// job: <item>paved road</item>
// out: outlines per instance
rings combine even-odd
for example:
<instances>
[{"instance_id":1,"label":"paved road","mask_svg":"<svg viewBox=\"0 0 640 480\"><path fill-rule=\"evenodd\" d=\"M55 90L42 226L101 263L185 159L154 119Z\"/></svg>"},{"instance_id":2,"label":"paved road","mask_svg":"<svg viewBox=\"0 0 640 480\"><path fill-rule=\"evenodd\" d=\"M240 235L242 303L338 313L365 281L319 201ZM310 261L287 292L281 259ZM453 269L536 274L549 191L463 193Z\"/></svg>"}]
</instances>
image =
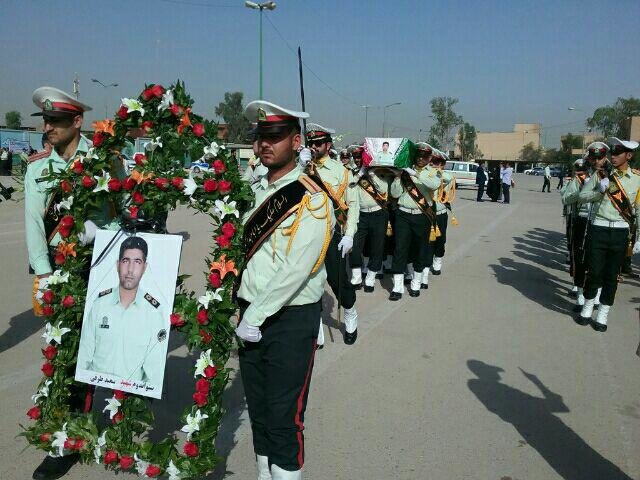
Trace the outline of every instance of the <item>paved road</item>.
<instances>
[{"instance_id":1,"label":"paved road","mask_svg":"<svg viewBox=\"0 0 640 480\"><path fill-rule=\"evenodd\" d=\"M558 192L540 194L541 178L517 176L511 205L473 202L474 192L461 190L455 208L461 226L450 228L443 276L431 278L429 291L419 297L387 302L389 279L372 294L359 294L360 334L355 346L345 346L336 327L334 302L326 297L327 346L318 353L306 419L307 459L304 478L315 480L337 479L618 480L640 479L640 359L634 355L638 341L638 281L626 281L620 286L607 333L598 335L589 327L579 327L573 322ZM0 321L0 399L2 405L0 479L27 479L42 455L15 438L40 375L41 322L29 312L30 279L26 273L22 203L1 203L0 208L0 239L3 276L0 299L4 308ZM209 478L255 479L250 434L239 381L232 380L226 400L229 412L218 439L219 451L228 460ZM155 403L159 416L165 417L152 434L158 437L176 427L175 419L193 388L184 367L192 362L176 337L172 339L166 400ZM206 220L177 211L169 218L171 232L188 232L180 270L197 274L201 269L201 253L207 249ZM74 467L68 479L113 479L113 475L95 466Z\"/></svg>"}]
</instances>

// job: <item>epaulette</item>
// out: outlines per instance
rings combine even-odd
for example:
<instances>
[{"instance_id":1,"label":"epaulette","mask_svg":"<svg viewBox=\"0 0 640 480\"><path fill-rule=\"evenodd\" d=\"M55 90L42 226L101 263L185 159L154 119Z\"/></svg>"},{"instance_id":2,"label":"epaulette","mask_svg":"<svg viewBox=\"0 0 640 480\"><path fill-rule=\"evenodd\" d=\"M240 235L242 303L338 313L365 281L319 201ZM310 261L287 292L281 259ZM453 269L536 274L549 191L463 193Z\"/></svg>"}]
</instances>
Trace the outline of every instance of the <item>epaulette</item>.
<instances>
[{"instance_id":1,"label":"epaulette","mask_svg":"<svg viewBox=\"0 0 640 480\"><path fill-rule=\"evenodd\" d=\"M100 298L111 293L113 290L113 288L110 288L103 291L98 294L98 298Z\"/></svg>"},{"instance_id":2,"label":"epaulette","mask_svg":"<svg viewBox=\"0 0 640 480\"><path fill-rule=\"evenodd\" d=\"M28 157L28 163L31 163L35 161L39 160L43 158L47 158L50 154L50 151L44 150L40 152L38 152Z\"/></svg>"},{"instance_id":3,"label":"epaulette","mask_svg":"<svg viewBox=\"0 0 640 480\"><path fill-rule=\"evenodd\" d=\"M632 169L634 168L631 169L633 173L640 176L640 170L636 169Z\"/></svg>"},{"instance_id":4,"label":"epaulette","mask_svg":"<svg viewBox=\"0 0 640 480\"><path fill-rule=\"evenodd\" d=\"M308 192L312 194L316 194L321 192L323 191L310 177L305 174L303 174L298 177L298 181L303 185L304 185Z\"/></svg>"},{"instance_id":5,"label":"epaulette","mask_svg":"<svg viewBox=\"0 0 640 480\"><path fill-rule=\"evenodd\" d=\"M147 292L144 296L145 300L147 300L153 307L158 308L160 304L159 303L155 298L148 293Z\"/></svg>"}]
</instances>

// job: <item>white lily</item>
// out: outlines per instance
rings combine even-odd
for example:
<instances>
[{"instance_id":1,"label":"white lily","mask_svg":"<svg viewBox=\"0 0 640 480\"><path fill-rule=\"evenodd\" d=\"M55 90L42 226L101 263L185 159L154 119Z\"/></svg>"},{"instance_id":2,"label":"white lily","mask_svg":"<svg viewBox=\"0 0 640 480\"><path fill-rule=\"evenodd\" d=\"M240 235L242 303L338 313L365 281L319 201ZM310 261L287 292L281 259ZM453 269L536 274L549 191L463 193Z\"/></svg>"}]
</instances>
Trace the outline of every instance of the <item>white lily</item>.
<instances>
[{"instance_id":1,"label":"white lily","mask_svg":"<svg viewBox=\"0 0 640 480\"><path fill-rule=\"evenodd\" d=\"M145 147L146 150L153 151L157 148L162 148L163 146L160 135L146 144Z\"/></svg>"},{"instance_id":2,"label":"white lily","mask_svg":"<svg viewBox=\"0 0 640 480\"><path fill-rule=\"evenodd\" d=\"M181 478L181 474L180 470L176 467L172 460L171 460L166 470L166 472L169 476L169 480L180 480Z\"/></svg>"},{"instance_id":3,"label":"white lily","mask_svg":"<svg viewBox=\"0 0 640 480\"><path fill-rule=\"evenodd\" d=\"M159 112L167 109L174 103L174 99L172 90L167 90L163 95L160 103L158 106L158 110Z\"/></svg>"},{"instance_id":4,"label":"white lily","mask_svg":"<svg viewBox=\"0 0 640 480\"><path fill-rule=\"evenodd\" d=\"M87 159L99 159L98 155L95 152L95 148L93 147L91 147L87 152L84 158Z\"/></svg>"},{"instance_id":5,"label":"white lily","mask_svg":"<svg viewBox=\"0 0 640 480\"><path fill-rule=\"evenodd\" d=\"M121 404L115 397L112 398L104 400L107 402L107 406L103 409L103 412L108 411L109 411L110 419L114 419L113 418L117 413Z\"/></svg>"},{"instance_id":6,"label":"white lily","mask_svg":"<svg viewBox=\"0 0 640 480\"><path fill-rule=\"evenodd\" d=\"M94 176L94 178L97 182L97 186L93 189L93 193L98 193L96 192L103 191L108 192L109 190L108 182L111 180L111 176L108 172L103 170L102 175L98 176Z\"/></svg>"},{"instance_id":7,"label":"white lily","mask_svg":"<svg viewBox=\"0 0 640 480\"><path fill-rule=\"evenodd\" d=\"M98 438L97 443L94 448L94 457L97 464L101 463L102 449L106 444L106 430L105 430L102 435Z\"/></svg>"},{"instance_id":8,"label":"white lily","mask_svg":"<svg viewBox=\"0 0 640 480\"><path fill-rule=\"evenodd\" d=\"M58 448L58 452L56 455L53 450L49 452L49 455L53 457L59 457L63 456L64 452L64 444L68 438L66 430L67 422L63 426L61 431L54 432L53 436L54 440L53 440L51 445L54 449Z\"/></svg>"},{"instance_id":9,"label":"white lily","mask_svg":"<svg viewBox=\"0 0 640 480\"><path fill-rule=\"evenodd\" d=\"M191 175L189 177L184 179L183 184L183 193L187 196L191 197L197 188L198 186L194 179L193 179Z\"/></svg>"},{"instance_id":10,"label":"white lily","mask_svg":"<svg viewBox=\"0 0 640 480\"><path fill-rule=\"evenodd\" d=\"M197 378L199 376L204 376L204 370L209 366L213 365L213 362L211 358L211 348L205 352L201 352L200 357L196 362L195 368L194 378Z\"/></svg>"},{"instance_id":11,"label":"white lily","mask_svg":"<svg viewBox=\"0 0 640 480\"><path fill-rule=\"evenodd\" d=\"M138 474L146 477L145 473L150 463L142 460L138 458L137 453L135 454L134 455L134 459L136 462L136 467Z\"/></svg>"},{"instance_id":12,"label":"white lily","mask_svg":"<svg viewBox=\"0 0 640 480\"><path fill-rule=\"evenodd\" d=\"M56 205L55 209L59 212L63 209L70 210L72 205L73 205L74 198L73 196L69 196L66 200L61 201L60 203Z\"/></svg>"},{"instance_id":13,"label":"white lily","mask_svg":"<svg viewBox=\"0 0 640 480\"><path fill-rule=\"evenodd\" d=\"M218 301L222 301L222 298L220 294L223 290L222 288L219 288L214 291L208 290L207 289L206 293L198 298L198 302L205 308L203 309L208 309L210 302L214 301L214 300Z\"/></svg>"},{"instance_id":14,"label":"white lily","mask_svg":"<svg viewBox=\"0 0 640 480\"><path fill-rule=\"evenodd\" d=\"M56 270L53 274L48 277L48 281L47 285L56 285L60 284L67 283L69 279L69 274L68 272L64 272L61 270Z\"/></svg>"},{"instance_id":15,"label":"white lily","mask_svg":"<svg viewBox=\"0 0 640 480\"><path fill-rule=\"evenodd\" d=\"M140 102L136 99L126 98L122 98L122 104L126 106L127 108L127 113L131 113L136 111L140 112L141 116L144 116L145 112L145 111L141 102Z\"/></svg>"},{"instance_id":16,"label":"white lily","mask_svg":"<svg viewBox=\"0 0 640 480\"><path fill-rule=\"evenodd\" d=\"M45 326L45 332L41 335L45 339L45 343L48 344L52 341L54 341L58 344L61 344L61 340L63 335L71 331L70 329L65 327L61 327L61 321L55 326L51 325L51 323L47 323Z\"/></svg>"},{"instance_id":17,"label":"white lily","mask_svg":"<svg viewBox=\"0 0 640 480\"><path fill-rule=\"evenodd\" d=\"M47 380L40 388L36 394L35 394L31 397L34 403L38 401L40 398L44 398L48 397L49 393L49 386L52 382L52 380Z\"/></svg>"},{"instance_id":18,"label":"white lily","mask_svg":"<svg viewBox=\"0 0 640 480\"><path fill-rule=\"evenodd\" d=\"M229 196L227 195L221 200L215 200L215 214L222 220L228 215L234 215L239 219L239 212L236 207L236 201L228 202Z\"/></svg>"},{"instance_id":19,"label":"white lily","mask_svg":"<svg viewBox=\"0 0 640 480\"><path fill-rule=\"evenodd\" d=\"M204 152L203 159L207 159L216 157L220 149L220 147L215 141L213 142L212 142L210 146L204 147Z\"/></svg>"},{"instance_id":20,"label":"white lily","mask_svg":"<svg viewBox=\"0 0 640 480\"><path fill-rule=\"evenodd\" d=\"M205 414L201 414L199 408L194 415L189 414L186 418L186 425L182 427L181 431L188 433L186 438L191 439L192 434L198 430L199 432L200 422L205 419L209 416Z\"/></svg>"}]
</instances>

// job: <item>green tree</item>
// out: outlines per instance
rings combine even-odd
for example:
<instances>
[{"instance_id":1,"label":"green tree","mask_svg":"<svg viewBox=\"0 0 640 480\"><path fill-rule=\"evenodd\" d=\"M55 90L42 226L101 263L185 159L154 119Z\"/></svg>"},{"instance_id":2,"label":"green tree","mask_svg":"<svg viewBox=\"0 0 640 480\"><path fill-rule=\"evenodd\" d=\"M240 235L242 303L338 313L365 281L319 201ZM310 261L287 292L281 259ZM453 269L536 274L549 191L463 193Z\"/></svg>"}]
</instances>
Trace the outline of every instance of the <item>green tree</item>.
<instances>
[{"instance_id":1,"label":"green tree","mask_svg":"<svg viewBox=\"0 0 640 480\"><path fill-rule=\"evenodd\" d=\"M20 129L22 120L21 114L17 111L10 111L5 114L5 121L7 128L12 129Z\"/></svg>"},{"instance_id":2,"label":"green tree","mask_svg":"<svg viewBox=\"0 0 640 480\"><path fill-rule=\"evenodd\" d=\"M601 132L604 137L615 136L624 139L629 138L629 117L640 115L640 99L633 97L625 98L619 97L613 105L608 105L597 108L594 112L592 116L588 118L586 122L587 126L596 129Z\"/></svg>"},{"instance_id":3,"label":"green tree","mask_svg":"<svg viewBox=\"0 0 640 480\"><path fill-rule=\"evenodd\" d=\"M440 149L451 150L454 144L455 136L455 129L463 123L463 119L461 115L456 114L453 108L458 102L458 98L448 97L436 97L430 100L430 107L435 124L431 126L429 133L430 144L435 147Z\"/></svg>"},{"instance_id":4,"label":"green tree","mask_svg":"<svg viewBox=\"0 0 640 480\"><path fill-rule=\"evenodd\" d=\"M466 161L481 157L482 153L477 146L477 132L474 126L466 122L459 128L457 141L460 149L462 161Z\"/></svg>"},{"instance_id":5,"label":"green tree","mask_svg":"<svg viewBox=\"0 0 640 480\"><path fill-rule=\"evenodd\" d=\"M544 153L542 159L545 163L552 164L569 164L572 162L573 158L569 151L565 151L561 149L547 149Z\"/></svg>"},{"instance_id":6,"label":"green tree","mask_svg":"<svg viewBox=\"0 0 640 480\"><path fill-rule=\"evenodd\" d=\"M535 164L541 162L543 157L543 151L541 147L537 147L532 143L534 142L530 142L523 146L520 152L520 156L522 161L526 163Z\"/></svg>"},{"instance_id":7,"label":"green tree","mask_svg":"<svg viewBox=\"0 0 640 480\"><path fill-rule=\"evenodd\" d=\"M584 137L581 135L574 135L571 133L569 133L561 138L561 149L562 151L571 153L572 149L583 149Z\"/></svg>"},{"instance_id":8,"label":"green tree","mask_svg":"<svg viewBox=\"0 0 640 480\"><path fill-rule=\"evenodd\" d=\"M244 114L243 101L243 92L225 92L224 101L220 103L215 108L215 114L221 117L227 125L228 131L227 141L234 143L242 143L246 141L250 123Z\"/></svg>"}]
</instances>

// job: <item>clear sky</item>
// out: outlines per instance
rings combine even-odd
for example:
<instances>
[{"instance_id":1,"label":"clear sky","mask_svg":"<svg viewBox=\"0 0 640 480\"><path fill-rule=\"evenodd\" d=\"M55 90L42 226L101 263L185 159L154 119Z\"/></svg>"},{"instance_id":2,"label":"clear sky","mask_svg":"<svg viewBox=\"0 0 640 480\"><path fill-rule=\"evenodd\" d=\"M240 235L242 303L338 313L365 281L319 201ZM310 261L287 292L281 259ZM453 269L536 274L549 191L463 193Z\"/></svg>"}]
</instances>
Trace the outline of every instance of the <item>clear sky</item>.
<instances>
[{"instance_id":1,"label":"clear sky","mask_svg":"<svg viewBox=\"0 0 640 480\"><path fill-rule=\"evenodd\" d=\"M583 120L598 106L614 102L618 96L640 96L639 28L640 4L639 0L595 1L454 0L450 1L280 0L275 10L264 14L264 99L292 108L300 108L296 47L302 46L307 106L312 120L356 138L365 132L363 104L369 104L368 135L381 135L383 111L380 105L403 102L387 110L388 129L392 135L416 137L430 126L428 100L435 96L453 96L461 99L456 110L481 131L511 131L514 123L543 123L545 145L557 144L560 133L582 131ZM71 91L75 72L80 78L80 99L94 107L84 124L103 117L106 103L112 116L122 97L138 95L146 81L167 85L180 77L196 101L196 112L214 119L214 109L226 91L243 91L247 102L258 97L258 12L244 7L243 0L162 0L54 1L0 0L3 15L0 30L0 115L14 108L26 116L24 124L35 125L31 93L38 86L49 85ZM106 90L90 81L91 77L120 86Z\"/></svg>"}]
</instances>

